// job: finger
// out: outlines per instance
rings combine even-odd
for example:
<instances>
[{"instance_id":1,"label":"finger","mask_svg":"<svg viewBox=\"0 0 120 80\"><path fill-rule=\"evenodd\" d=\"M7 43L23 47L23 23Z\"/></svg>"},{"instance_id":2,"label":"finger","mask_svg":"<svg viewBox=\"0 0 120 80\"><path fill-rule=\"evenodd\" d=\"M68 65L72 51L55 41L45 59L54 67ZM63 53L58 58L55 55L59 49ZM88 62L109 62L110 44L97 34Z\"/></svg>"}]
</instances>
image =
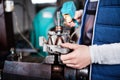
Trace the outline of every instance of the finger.
<instances>
[{"instance_id":1,"label":"finger","mask_svg":"<svg viewBox=\"0 0 120 80\"><path fill-rule=\"evenodd\" d=\"M75 49L79 46L76 44L66 43L62 43L64 44L61 44L61 46L67 48L71 49Z\"/></svg>"},{"instance_id":2,"label":"finger","mask_svg":"<svg viewBox=\"0 0 120 80\"><path fill-rule=\"evenodd\" d=\"M74 23L72 22L64 22L65 25L71 28L74 27Z\"/></svg>"},{"instance_id":3,"label":"finger","mask_svg":"<svg viewBox=\"0 0 120 80\"><path fill-rule=\"evenodd\" d=\"M77 19L82 16L83 12L83 10L78 10L80 11L76 11L75 14L74 19Z\"/></svg>"},{"instance_id":4,"label":"finger","mask_svg":"<svg viewBox=\"0 0 120 80\"><path fill-rule=\"evenodd\" d=\"M63 61L69 60L72 59L72 58L70 54L65 54L67 55L61 55L60 59Z\"/></svg>"},{"instance_id":5,"label":"finger","mask_svg":"<svg viewBox=\"0 0 120 80\"><path fill-rule=\"evenodd\" d=\"M67 64L65 65L73 68L75 65L73 64Z\"/></svg>"},{"instance_id":6,"label":"finger","mask_svg":"<svg viewBox=\"0 0 120 80\"><path fill-rule=\"evenodd\" d=\"M73 22L71 22L71 27L75 26L75 23Z\"/></svg>"},{"instance_id":7,"label":"finger","mask_svg":"<svg viewBox=\"0 0 120 80\"><path fill-rule=\"evenodd\" d=\"M65 64L74 64L72 60L72 59L68 60L63 60L62 62Z\"/></svg>"},{"instance_id":8,"label":"finger","mask_svg":"<svg viewBox=\"0 0 120 80\"><path fill-rule=\"evenodd\" d=\"M74 58L73 53L75 52L70 52L72 53L69 53L65 55L61 55L60 58L62 61L70 60Z\"/></svg>"},{"instance_id":9,"label":"finger","mask_svg":"<svg viewBox=\"0 0 120 80\"><path fill-rule=\"evenodd\" d=\"M66 66L71 67L77 69L79 69L79 66L78 65L70 64L66 64Z\"/></svg>"},{"instance_id":10,"label":"finger","mask_svg":"<svg viewBox=\"0 0 120 80\"><path fill-rule=\"evenodd\" d=\"M75 20L81 19L83 17L81 16L77 17L74 17Z\"/></svg>"}]
</instances>

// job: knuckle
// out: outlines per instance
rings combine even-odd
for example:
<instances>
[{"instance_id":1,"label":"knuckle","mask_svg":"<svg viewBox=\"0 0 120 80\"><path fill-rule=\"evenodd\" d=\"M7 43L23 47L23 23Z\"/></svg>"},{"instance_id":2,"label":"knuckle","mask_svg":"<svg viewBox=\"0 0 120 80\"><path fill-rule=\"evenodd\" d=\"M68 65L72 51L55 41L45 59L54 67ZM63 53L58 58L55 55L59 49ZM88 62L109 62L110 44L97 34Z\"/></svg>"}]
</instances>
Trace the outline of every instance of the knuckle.
<instances>
[{"instance_id":1,"label":"knuckle","mask_svg":"<svg viewBox=\"0 0 120 80\"><path fill-rule=\"evenodd\" d=\"M77 69L81 67L78 65L73 66Z\"/></svg>"},{"instance_id":2,"label":"knuckle","mask_svg":"<svg viewBox=\"0 0 120 80\"><path fill-rule=\"evenodd\" d=\"M64 60L62 56L61 55L60 59L62 62Z\"/></svg>"}]
</instances>

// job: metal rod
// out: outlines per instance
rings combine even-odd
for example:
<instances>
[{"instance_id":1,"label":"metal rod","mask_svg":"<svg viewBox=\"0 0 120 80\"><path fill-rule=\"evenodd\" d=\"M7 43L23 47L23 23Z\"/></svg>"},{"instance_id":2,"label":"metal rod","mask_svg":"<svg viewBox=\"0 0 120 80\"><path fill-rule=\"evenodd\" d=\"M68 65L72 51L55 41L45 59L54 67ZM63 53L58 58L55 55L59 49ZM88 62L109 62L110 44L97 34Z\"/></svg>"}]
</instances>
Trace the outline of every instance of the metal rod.
<instances>
[{"instance_id":1,"label":"metal rod","mask_svg":"<svg viewBox=\"0 0 120 80\"><path fill-rule=\"evenodd\" d=\"M60 26L60 11L57 11L57 26Z\"/></svg>"}]
</instances>

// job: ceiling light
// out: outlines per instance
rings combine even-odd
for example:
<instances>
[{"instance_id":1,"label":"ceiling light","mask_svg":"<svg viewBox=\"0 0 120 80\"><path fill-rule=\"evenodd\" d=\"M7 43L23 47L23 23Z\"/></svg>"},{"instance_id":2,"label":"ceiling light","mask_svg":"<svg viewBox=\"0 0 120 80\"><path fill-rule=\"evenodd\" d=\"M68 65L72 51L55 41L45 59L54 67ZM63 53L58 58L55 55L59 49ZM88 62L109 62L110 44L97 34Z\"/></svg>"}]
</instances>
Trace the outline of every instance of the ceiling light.
<instances>
[{"instance_id":1,"label":"ceiling light","mask_svg":"<svg viewBox=\"0 0 120 80\"><path fill-rule=\"evenodd\" d=\"M38 4L51 3L56 3L57 0L31 0L33 4Z\"/></svg>"}]
</instances>

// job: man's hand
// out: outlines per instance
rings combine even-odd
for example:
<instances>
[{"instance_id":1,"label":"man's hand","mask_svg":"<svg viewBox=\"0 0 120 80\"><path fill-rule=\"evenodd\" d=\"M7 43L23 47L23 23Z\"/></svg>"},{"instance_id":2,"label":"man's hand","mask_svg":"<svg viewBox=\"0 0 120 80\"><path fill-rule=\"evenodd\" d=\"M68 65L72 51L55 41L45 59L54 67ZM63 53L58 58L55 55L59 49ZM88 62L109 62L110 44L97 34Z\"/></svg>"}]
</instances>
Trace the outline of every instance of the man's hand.
<instances>
[{"instance_id":1,"label":"man's hand","mask_svg":"<svg viewBox=\"0 0 120 80\"><path fill-rule=\"evenodd\" d=\"M73 50L73 51L65 55L61 55L61 57L60 57L63 63L70 67L74 68L79 69L83 68L87 66L91 63L91 59L90 55L89 48L88 46L75 44L67 43L61 44L62 47L65 47Z\"/></svg>"},{"instance_id":2,"label":"man's hand","mask_svg":"<svg viewBox=\"0 0 120 80\"><path fill-rule=\"evenodd\" d=\"M70 17L70 16L67 15L63 15L63 16L65 20L64 24L69 27L74 27L76 25L72 20ZM75 12L75 14L74 19L78 21L76 22L81 22L82 14L83 14L83 10L79 10ZM66 20L67 18L67 22Z\"/></svg>"},{"instance_id":3,"label":"man's hand","mask_svg":"<svg viewBox=\"0 0 120 80\"><path fill-rule=\"evenodd\" d=\"M74 19L75 19L79 22L81 22L83 11L84 10L79 10L75 12L75 14Z\"/></svg>"}]
</instances>

